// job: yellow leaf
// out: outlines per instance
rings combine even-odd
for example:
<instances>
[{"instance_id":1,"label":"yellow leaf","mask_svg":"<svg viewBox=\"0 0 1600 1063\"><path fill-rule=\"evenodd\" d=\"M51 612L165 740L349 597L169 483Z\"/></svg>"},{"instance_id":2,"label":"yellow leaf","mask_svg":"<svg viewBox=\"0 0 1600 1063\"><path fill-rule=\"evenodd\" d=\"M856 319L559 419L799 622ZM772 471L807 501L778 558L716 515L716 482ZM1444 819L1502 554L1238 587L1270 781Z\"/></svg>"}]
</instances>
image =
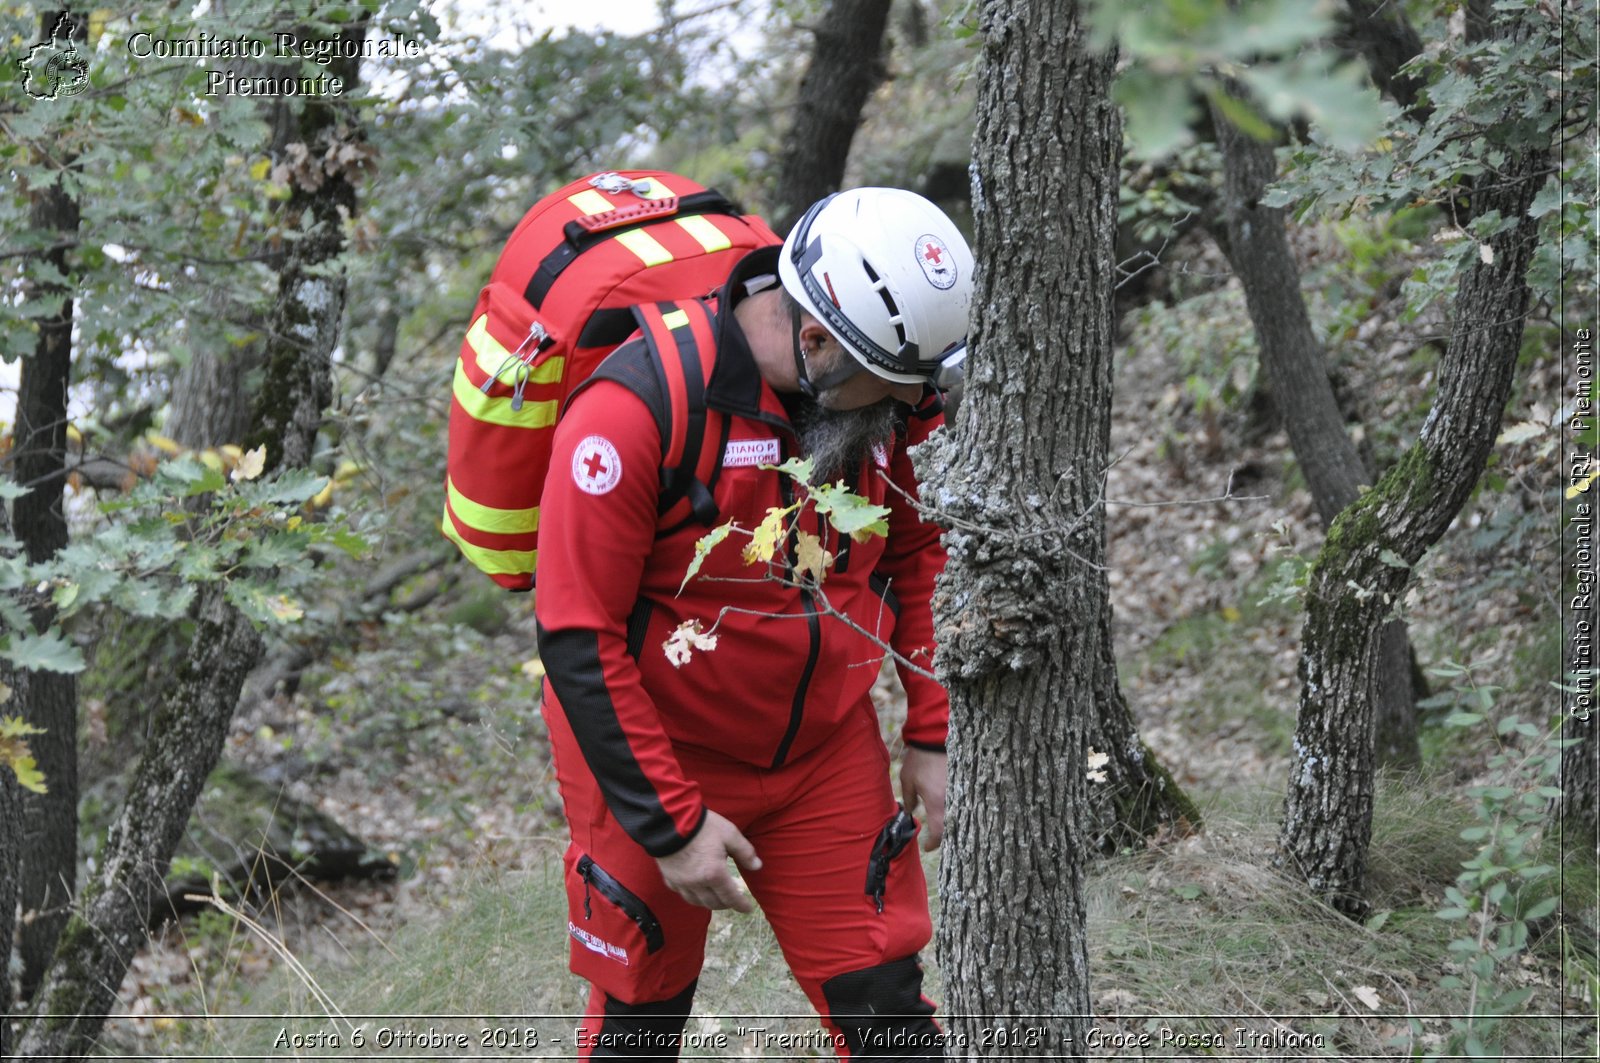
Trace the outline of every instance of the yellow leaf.
<instances>
[{"instance_id":1,"label":"yellow leaf","mask_svg":"<svg viewBox=\"0 0 1600 1063\"><path fill-rule=\"evenodd\" d=\"M237 463L243 456L243 452L242 448L235 444L225 444L218 448L224 457L231 463Z\"/></svg>"},{"instance_id":2,"label":"yellow leaf","mask_svg":"<svg viewBox=\"0 0 1600 1063\"><path fill-rule=\"evenodd\" d=\"M278 620L286 622L296 621L304 617L303 608L293 600L283 595L270 596L266 601L267 606L271 612Z\"/></svg>"},{"instance_id":3,"label":"yellow leaf","mask_svg":"<svg viewBox=\"0 0 1600 1063\"><path fill-rule=\"evenodd\" d=\"M220 473L224 470L224 461L219 451L208 449L199 453L198 457L201 462L208 467Z\"/></svg>"},{"instance_id":4,"label":"yellow leaf","mask_svg":"<svg viewBox=\"0 0 1600 1063\"><path fill-rule=\"evenodd\" d=\"M752 541L744 548L742 556L746 564L755 564L759 562L770 562L785 531L785 518L794 510L795 505L782 508L773 507L768 509L766 515L752 534Z\"/></svg>"},{"instance_id":5,"label":"yellow leaf","mask_svg":"<svg viewBox=\"0 0 1600 1063\"><path fill-rule=\"evenodd\" d=\"M1224 620L1230 623L1235 623L1239 621L1242 615L1239 609L1231 605L1225 606L1221 609L1221 614Z\"/></svg>"},{"instance_id":6,"label":"yellow leaf","mask_svg":"<svg viewBox=\"0 0 1600 1063\"><path fill-rule=\"evenodd\" d=\"M819 583L824 579L826 570L834 561L834 555L823 548L819 537L809 532L801 531L796 538L797 572L810 575L813 581Z\"/></svg>"},{"instance_id":7,"label":"yellow leaf","mask_svg":"<svg viewBox=\"0 0 1600 1063\"><path fill-rule=\"evenodd\" d=\"M40 729L31 725L19 717L9 716L0 719L0 766L10 766L21 786L35 793L47 793L43 775L37 768L37 764L25 739L25 735L45 733Z\"/></svg>"},{"instance_id":8,"label":"yellow leaf","mask_svg":"<svg viewBox=\"0 0 1600 1063\"><path fill-rule=\"evenodd\" d=\"M74 426L69 424L66 429L66 433L69 444L76 446L82 446L84 438L80 430Z\"/></svg>"},{"instance_id":9,"label":"yellow leaf","mask_svg":"<svg viewBox=\"0 0 1600 1063\"><path fill-rule=\"evenodd\" d=\"M536 657L522 663L520 670L524 676L535 682L541 681L546 674L546 669L540 658Z\"/></svg>"},{"instance_id":10,"label":"yellow leaf","mask_svg":"<svg viewBox=\"0 0 1600 1063\"><path fill-rule=\"evenodd\" d=\"M44 781L44 776L37 768L36 762L33 757L25 755L10 759L11 766L15 773L19 784L24 788L34 793L43 794L48 793L48 788Z\"/></svg>"},{"instance_id":11,"label":"yellow leaf","mask_svg":"<svg viewBox=\"0 0 1600 1063\"><path fill-rule=\"evenodd\" d=\"M233 481L246 481L255 479L261 475L265 468L266 448L264 444L244 454L239 460L231 475Z\"/></svg>"},{"instance_id":12,"label":"yellow leaf","mask_svg":"<svg viewBox=\"0 0 1600 1063\"><path fill-rule=\"evenodd\" d=\"M250 166L249 173L252 179L259 181L265 180L271 169L271 159L263 158Z\"/></svg>"},{"instance_id":13,"label":"yellow leaf","mask_svg":"<svg viewBox=\"0 0 1600 1063\"><path fill-rule=\"evenodd\" d=\"M336 482L330 478L318 493L308 500L308 505L314 508L322 508L331 503Z\"/></svg>"},{"instance_id":14,"label":"yellow leaf","mask_svg":"<svg viewBox=\"0 0 1600 1063\"><path fill-rule=\"evenodd\" d=\"M10 700L13 692L11 688L4 683L0 683L0 705Z\"/></svg>"},{"instance_id":15,"label":"yellow leaf","mask_svg":"<svg viewBox=\"0 0 1600 1063\"><path fill-rule=\"evenodd\" d=\"M157 449L169 455L176 455L182 452L183 448L173 440L158 433L151 431L146 434L146 440Z\"/></svg>"}]
</instances>

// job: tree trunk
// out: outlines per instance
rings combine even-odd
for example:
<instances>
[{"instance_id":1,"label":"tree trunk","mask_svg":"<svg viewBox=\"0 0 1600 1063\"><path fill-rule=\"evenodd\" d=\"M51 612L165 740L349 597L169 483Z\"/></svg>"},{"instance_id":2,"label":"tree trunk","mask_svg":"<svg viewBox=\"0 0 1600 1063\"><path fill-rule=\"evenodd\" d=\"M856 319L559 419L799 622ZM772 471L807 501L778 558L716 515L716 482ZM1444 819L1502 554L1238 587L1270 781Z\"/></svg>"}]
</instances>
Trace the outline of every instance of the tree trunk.
<instances>
[{"instance_id":1,"label":"tree trunk","mask_svg":"<svg viewBox=\"0 0 1600 1063\"><path fill-rule=\"evenodd\" d=\"M1098 661L1092 674L1095 691L1089 737L1089 748L1110 757L1101 770L1106 778L1090 787L1090 838L1094 849L1107 854L1142 845L1154 834L1186 836L1202 826L1202 814L1140 736L1120 686L1114 653L1111 603L1107 595L1100 622Z\"/></svg>"},{"instance_id":2,"label":"tree trunk","mask_svg":"<svg viewBox=\"0 0 1600 1063\"><path fill-rule=\"evenodd\" d=\"M247 619L226 600L222 584L207 584L196 599L194 635L171 691L156 714L124 807L103 848L97 874L85 890L82 913L67 926L20 1040L20 1057L84 1056L92 1049L132 957L145 940L149 904L162 894L162 881L194 804L218 759L245 680L262 655L263 641ZM269 323L265 381L254 410L254 441L267 443L269 467L307 465L331 390L330 368L343 310L345 280L337 261L343 250L343 219L354 215L354 172L344 149L357 139L353 111L342 97L308 98L300 117L299 136L317 170L300 170L288 204L289 228L299 234L289 248L279 279L277 301ZM357 91L358 59L335 59L328 72L343 79L348 94ZM367 27L361 21L340 37L358 43Z\"/></svg>"},{"instance_id":3,"label":"tree trunk","mask_svg":"<svg viewBox=\"0 0 1600 1063\"><path fill-rule=\"evenodd\" d=\"M891 4L890 0L834 0L815 31L815 45L809 66L800 86L794 121L783 145L774 197L777 232L786 233L812 203L839 189L865 103L887 74L883 54L884 33Z\"/></svg>"},{"instance_id":4,"label":"tree trunk","mask_svg":"<svg viewBox=\"0 0 1600 1063\"><path fill-rule=\"evenodd\" d=\"M1302 639L1299 716L1280 844L1285 858L1312 887L1345 913L1358 916L1368 909L1362 894L1371 829L1373 782L1371 684L1378 665L1378 630L1407 585L1411 569L1393 564L1394 557L1413 567L1447 530L1476 483L1497 434L1517 360L1529 293L1525 276L1536 243L1538 222L1527 215L1532 199L1548 175L1548 150L1509 149L1495 183L1476 192L1475 215L1494 210L1517 224L1488 241L1488 253L1462 272L1454 304L1452 333L1437 375L1439 390L1417 441L1379 483L1338 515L1311 573Z\"/></svg>"},{"instance_id":5,"label":"tree trunk","mask_svg":"<svg viewBox=\"0 0 1600 1063\"><path fill-rule=\"evenodd\" d=\"M937 592L938 668L951 699L949 813L941 871L940 961L946 976L949 1030L968 1058L1079 1058L1090 1007L1083 884L1085 858L1090 846L1087 744L1105 681L1108 600L1102 503L1109 444L1114 247L1121 134L1119 116L1108 95L1115 59L1089 53L1079 5L1048 0L990 0L981 7L982 54L973 185L977 270L967 406L954 430L938 434L916 454L919 474L951 521L945 539L950 558ZM1020 1044L982 1040L997 1022L1038 1033Z\"/></svg>"},{"instance_id":6,"label":"tree trunk","mask_svg":"<svg viewBox=\"0 0 1600 1063\"><path fill-rule=\"evenodd\" d=\"M32 997L68 915L76 885L78 820L77 687L75 676L58 672L26 671L15 675L15 698L23 718L43 730L30 743L49 790L44 794L25 794L21 902L24 915L17 941L22 962L21 995ZM15 480L31 490L13 502L12 527L30 562L45 562L68 543L64 509L68 392L71 377L73 290L70 281L38 283L32 298L61 300L57 312L40 319L34 354L22 364L17 398L14 467ZM58 173L50 185L33 190L29 221L34 230L54 234L56 247L39 257L59 277L71 278L68 245L76 240L80 222L79 205L60 179L75 167L75 156L54 159ZM46 601L33 610L33 625L42 632L53 624L55 610ZM52 10L41 15L41 30L47 40L64 12ZM73 14L72 39L87 42L87 15Z\"/></svg>"},{"instance_id":7,"label":"tree trunk","mask_svg":"<svg viewBox=\"0 0 1600 1063\"><path fill-rule=\"evenodd\" d=\"M262 365L265 356L263 340L236 344L226 338L230 331L267 334L267 323L262 314L248 314L243 321L201 321L190 324L191 358L174 383L170 408L165 425L165 435L186 447L201 448L240 442L251 428L251 398L246 379ZM274 160L282 159L287 145L297 134L290 97L261 97L256 112L271 130L267 153ZM215 61L218 68L242 78L280 75L282 66L247 58L222 58Z\"/></svg>"},{"instance_id":8,"label":"tree trunk","mask_svg":"<svg viewBox=\"0 0 1600 1063\"><path fill-rule=\"evenodd\" d=\"M1380 91L1391 97L1419 121L1425 121L1432 108L1418 103L1425 82L1421 78L1401 73L1401 67L1424 50L1419 35L1409 22L1402 7L1383 0L1345 0L1346 10L1334 42L1345 50L1359 54L1365 61L1374 83Z\"/></svg>"},{"instance_id":9,"label":"tree trunk","mask_svg":"<svg viewBox=\"0 0 1600 1063\"><path fill-rule=\"evenodd\" d=\"M190 813L219 755L241 684L260 653L261 639L247 620L225 600L221 584L207 584L198 597L191 651L181 666L174 687L156 715L125 804L102 849L98 870L85 889L82 913L73 916L61 938L18 1048L20 1058L78 1057L90 1054L134 953L145 944L151 901L163 895L163 879Z\"/></svg>"},{"instance_id":10,"label":"tree trunk","mask_svg":"<svg viewBox=\"0 0 1600 1063\"><path fill-rule=\"evenodd\" d=\"M1224 165L1223 206L1228 239L1219 243L1243 287L1271 394L1288 432L1291 447L1304 474L1325 529L1331 526L1337 515L1357 499L1361 485L1374 480L1349 436L1327 370L1325 353L1312 328L1300 285L1298 267L1289 245L1283 210L1262 206L1260 199L1278 171L1273 147L1239 130L1213 105L1212 114ZM1420 762L1411 650L1404 622L1394 618L1384 624L1371 696L1375 703L1376 750L1380 763L1408 768Z\"/></svg>"}]
</instances>

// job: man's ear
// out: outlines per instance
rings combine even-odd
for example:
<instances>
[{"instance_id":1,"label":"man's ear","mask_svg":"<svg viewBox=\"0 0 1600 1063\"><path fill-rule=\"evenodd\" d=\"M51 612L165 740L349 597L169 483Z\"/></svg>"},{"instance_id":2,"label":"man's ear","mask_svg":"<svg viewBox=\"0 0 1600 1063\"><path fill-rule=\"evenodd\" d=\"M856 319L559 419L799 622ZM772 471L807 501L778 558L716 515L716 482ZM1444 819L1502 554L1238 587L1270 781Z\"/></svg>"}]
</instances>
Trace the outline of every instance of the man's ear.
<instances>
[{"instance_id":1,"label":"man's ear","mask_svg":"<svg viewBox=\"0 0 1600 1063\"><path fill-rule=\"evenodd\" d=\"M804 352L811 354L825 349L832 340L831 334L814 318L809 315L803 315L801 319L800 337L801 347Z\"/></svg>"}]
</instances>

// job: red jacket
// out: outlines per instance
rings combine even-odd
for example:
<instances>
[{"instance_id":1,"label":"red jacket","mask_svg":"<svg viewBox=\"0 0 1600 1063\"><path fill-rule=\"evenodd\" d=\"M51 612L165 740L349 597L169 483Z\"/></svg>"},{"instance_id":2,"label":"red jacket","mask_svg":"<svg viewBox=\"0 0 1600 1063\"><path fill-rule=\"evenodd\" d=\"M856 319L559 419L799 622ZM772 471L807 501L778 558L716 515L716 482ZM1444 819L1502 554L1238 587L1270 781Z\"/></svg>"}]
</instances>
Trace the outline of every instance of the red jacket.
<instances>
[{"instance_id":1,"label":"red jacket","mask_svg":"<svg viewBox=\"0 0 1600 1063\"><path fill-rule=\"evenodd\" d=\"M810 592L766 578L767 564L745 565L740 554L750 537L735 532L709 554L695 579L679 590L706 526L696 522L662 530L657 518L662 447L660 432L643 399L614 380L598 380L575 396L556 429L550 475L541 501L536 610L553 739L562 746L570 732L618 823L653 856L668 855L689 842L705 815L698 788L679 768L674 743L706 748L746 763L777 766L818 746L868 697L884 653L872 640L824 611ZM841 539L810 506L801 510L800 527L818 535L837 559L820 586L829 606L929 670L934 646L930 602L934 579L946 561L936 526L925 522L884 477L915 496L915 479L906 448L924 439L943 419L908 412L905 429L863 464L854 489L890 509L889 534L860 543ZM759 468L794 455L798 445L783 404L762 379L732 312L717 315L717 362L706 393L706 406L729 417L721 467L710 486L722 522L753 531L770 508L787 506L796 488L787 475ZM943 748L949 705L940 684L900 667L909 707L903 738L914 745ZM675 667L662 648L670 633L688 619L717 634L718 645ZM725 308L739 279L759 271L769 252L756 252L737 269L720 302ZM634 341L612 357L648 359L643 343ZM792 556L781 547L772 564L779 575Z\"/></svg>"}]
</instances>

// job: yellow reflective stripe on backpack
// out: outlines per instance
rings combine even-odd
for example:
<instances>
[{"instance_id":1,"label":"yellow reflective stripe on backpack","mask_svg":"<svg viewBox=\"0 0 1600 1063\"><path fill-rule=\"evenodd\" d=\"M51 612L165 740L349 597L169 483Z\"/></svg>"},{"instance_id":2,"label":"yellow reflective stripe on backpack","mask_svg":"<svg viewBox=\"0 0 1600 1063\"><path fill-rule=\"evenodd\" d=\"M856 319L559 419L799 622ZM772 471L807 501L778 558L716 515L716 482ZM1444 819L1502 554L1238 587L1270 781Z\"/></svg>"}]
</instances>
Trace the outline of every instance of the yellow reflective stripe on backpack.
<instances>
[{"instance_id":1,"label":"yellow reflective stripe on backpack","mask_svg":"<svg viewBox=\"0 0 1600 1063\"><path fill-rule=\"evenodd\" d=\"M537 550L521 551L494 550L476 546L465 540L454 527L449 511L445 510L441 526L442 533L455 543L469 561L483 572L490 575L504 574L511 575L532 572L536 568Z\"/></svg>"},{"instance_id":2,"label":"yellow reflective stripe on backpack","mask_svg":"<svg viewBox=\"0 0 1600 1063\"><path fill-rule=\"evenodd\" d=\"M499 509L476 502L461 493L452 480L447 477L447 495L451 511L465 524L475 530L498 534L515 534L537 531L539 524L539 506L517 509Z\"/></svg>"},{"instance_id":3,"label":"yellow reflective stripe on backpack","mask_svg":"<svg viewBox=\"0 0 1600 1063\"><path fill-rule=\"evenodd\" d=\"M710 253L726 249L732 246L730 238L714 224L703 216L695 215L689 217L678 219L677 224L686 232L697 241L706 253Z\"/></svg>"},{"instance_id":4,"label":"yellow reflective stripe on backpack","mask_svg":"<svg viewBox=\"0 0 1600 1063\"><path fill-rule=\"evenodd\" d=\"M454 396L468 415L477 421L510 427L534 429L546 428L556 423L559 412L559 401L525 401L520 410L513 410L511 396L493 397L485 394L471 382L462 363L458 358L453 383Z\"/></svg>"},{"instance_id":5,"label":"yellow reflective stripe on backpack","mask_svg":"<svg viewBox=\"0 0 1600 1063\"><path fill-rule=\"evenodd\" d=\"M638 257L642 264L647 267L663 264L672 261L674 256L664 246L643 230L637 229L621 233L615 237L616 242L622 245Z\"/></svg>"},{"instance_id":6,"label":"yellow reflective stripe on backpack","mask_svg":"<svg viewBox=\"0 0 1600 1063\"><path fill-rule=\"evenodd\" d=\"M512 353L490 333L487 326L488 314L478 316L465 338L475 354L477 366L488 377L493 377L498 373L505 377L503 382L509 384L514 382L513 377L504 375L508 372L507 360L513 357ZM552 384L560 382L565 371L565 359L557 356L533 367L527 382L534 384Z\"/></svg>"},{"instance_id":7,"label":"yellow reflective stripe on backpack","mask_svg":"<svg viewBox=\"0 0 1600 1063\"><path fill-rule=\"evenodd\" d=\"M575 207L586 215L592 215L604 213L614 209L610 201L594 189L588 189L568 197L568 201Z\"/></svg>"}]
</instances>

